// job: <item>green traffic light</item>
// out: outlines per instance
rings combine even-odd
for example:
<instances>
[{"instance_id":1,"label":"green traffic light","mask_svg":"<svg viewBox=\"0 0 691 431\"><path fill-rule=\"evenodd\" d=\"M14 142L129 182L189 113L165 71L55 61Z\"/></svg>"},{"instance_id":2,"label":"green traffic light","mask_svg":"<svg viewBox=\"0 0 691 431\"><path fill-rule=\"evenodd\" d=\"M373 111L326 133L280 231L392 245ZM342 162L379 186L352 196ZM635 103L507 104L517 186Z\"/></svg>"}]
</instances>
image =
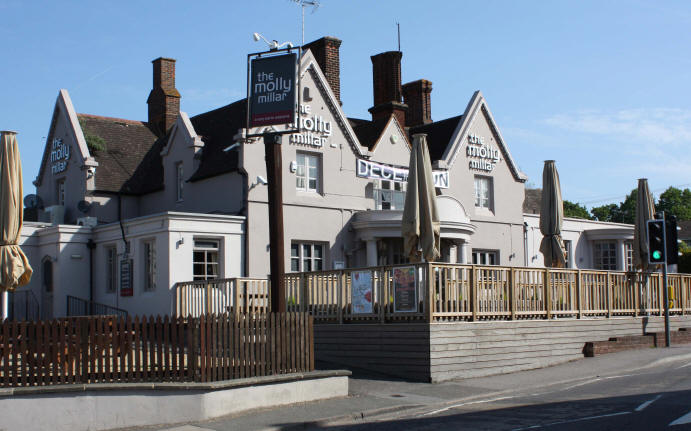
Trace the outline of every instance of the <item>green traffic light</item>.
<instances>
[{"instance_id":1,"label":"green traffic light","mask_svg":"<svg viewBox=\"0 0 691 431\"><path fill-rule=\"evenodd\" d=\"M653 258L657 260L661 259L662 255L662 253L658 250L654 250L652 254Z\"/></svg>"}]
</instances>

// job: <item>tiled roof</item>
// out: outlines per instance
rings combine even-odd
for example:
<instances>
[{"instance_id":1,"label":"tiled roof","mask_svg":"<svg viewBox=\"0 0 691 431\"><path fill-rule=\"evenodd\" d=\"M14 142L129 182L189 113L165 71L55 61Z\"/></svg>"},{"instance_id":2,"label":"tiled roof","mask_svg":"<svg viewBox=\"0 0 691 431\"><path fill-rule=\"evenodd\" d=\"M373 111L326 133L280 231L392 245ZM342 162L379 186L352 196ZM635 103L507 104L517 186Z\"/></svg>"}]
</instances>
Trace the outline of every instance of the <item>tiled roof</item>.
<instances>
[{"instance_id":1,"label":"tiled roof","mask_svg":"<svg viewBox=\"0 0 691 431\"><path fill-rule=\"evenodd\" d=\"M164 183L163 168L160 154L169 138L169 134L156 140L144 157L132 176L123 186L122 191L126 193L140 195L161 190L164 188Z\"/></svg>"},{"instance_id":2,"label":"tiled roof","mask_svg":"<svg viewBox=\"0 0 691 431\"><path fill-rule=\"evenodd\" d=\"M531 189L525 188L525 196L523 204L523 213L534 214L540 214L541 208L541 199L542 189Z\"/></svg>"},{"instance_id":3,"label":"tiled roof","mask_svg":"<svg viewBox=\"0 0 691 431\"><path fill-rule=\"evenodd\" d=\"M145 122L120 119L83 114L77 114L85 136L94 135L102 138L105 142L105 150L90 149L91 154L98 163L95 178L95 187L96 191L117 192L124 191L123 186L133 175L146 155L150 150L157 138Z\"/></svg>"},{"instance_id":4,"label":"tiled roof","mask_svg":"<svg viewBox=\"0 0 691 431\"><path fill-rule=\"evenodd\" d=\"M380 137L389 121L391 118L382 118L372 121L348 118L349 121L361 145L366 147L371 151Z\"/></svg>"},{"instance_id":5,"label":"tiled roof","mask_svg":"<svg viewBox=\"0 0 691 431\"><path fill-rule=\"evenodd\" d=\"M199 168L188 181L194 181L237 170L238 164L238 151L222 151L233 143L233 138L246 123L246 98L228 105L193 117L190 120L196 132L204 142Z\"/></svg>"},{"instance_id":6,"label":"tiled roof","mask_svg":"<svg viewBox=\"0 0 691 431\"><path fill-rule=\"evenodd\" d=\"M427 134L427 140L430 157L432 161L440 160L451 140L454 132L459 124L463 119L462 115L457 116L427 124L409 128L410 141L412 142L412 135L419 133L423 133Z\"/></svg>"}]
</instances>

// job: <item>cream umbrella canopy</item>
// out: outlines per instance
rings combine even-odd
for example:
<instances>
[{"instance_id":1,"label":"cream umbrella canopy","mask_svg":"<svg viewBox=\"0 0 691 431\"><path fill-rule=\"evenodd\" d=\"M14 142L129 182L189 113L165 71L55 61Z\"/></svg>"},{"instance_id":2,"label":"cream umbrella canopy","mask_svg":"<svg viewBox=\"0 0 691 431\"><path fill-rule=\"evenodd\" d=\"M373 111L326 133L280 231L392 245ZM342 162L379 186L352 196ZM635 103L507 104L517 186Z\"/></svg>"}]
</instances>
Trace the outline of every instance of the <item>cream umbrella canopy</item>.
<instances>
[{"instance_id":1,"label":"cream umbrella canopy","mask_svg":"<svg viewBox=\"0 0 691 431\"><path fill-rule=\"evenodd\" d=\"M540 250L544 257L544 263L546 267L551 267L564 268L566 262L564 245L561 236L561 232L563 220L563 203L561 194L559 177L554 160L546 160L543 171L543 182L540 217L540 230L543 236L540 247Z\"/></svg>"},{"instance_id":2,"label":"cream umbrella canopy","mask_svg":"<svg viewBox=\"0 0 691 431\"><path fill-rule=\"evenodd\" d=\"M430 159L426 141L426 134L414 134L413 139L413 144L410 158L407 189L402 219L402 235L404 239L404 252L414 261L419 261L421 256L427 261L433 261L440 256L440 224L436 204L436 197Z\"/></svg>"},{"instance_id":3,"label":"cream umbrella canopy","mask_svg":"<svg viewBox=\"0 0 691 431\"><path fill-rule=\"evenodd\" d=\"M3 131L1 135L0 150L0 289L3 293L3 318L7 317L8 296L7 292L12 291L16 288L29 283L32 273L32 269L25 255L19 247L18 243L23 217L23 210L22 201L23 197L22 172L19 151L15 132Z\"/></svg>"}]
</instances>

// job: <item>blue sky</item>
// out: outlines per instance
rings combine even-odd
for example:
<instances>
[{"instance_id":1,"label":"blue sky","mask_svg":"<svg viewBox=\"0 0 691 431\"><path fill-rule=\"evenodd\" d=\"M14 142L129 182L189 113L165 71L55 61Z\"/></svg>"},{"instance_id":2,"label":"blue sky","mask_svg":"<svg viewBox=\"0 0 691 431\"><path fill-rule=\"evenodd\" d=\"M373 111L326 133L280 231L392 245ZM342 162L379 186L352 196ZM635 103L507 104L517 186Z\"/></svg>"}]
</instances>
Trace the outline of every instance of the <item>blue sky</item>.
<instances>
[{"instance_id":1,"label":"blue sky","mask_svg":"<svg viewBox=\"0 0 691 431\"><path fill-rule=\"evenodd\" d=\"M559 1L483 1L323 0L317 11L305 10L305 41L311 41L327 34L341 39L341 87L344 112L350 117L369 118L367 109L372 106L371 55L397 49L396 22L401 24L402 71L404 83L422 78L433 81L432 114L434 121L461 114L474 91L481 90L518 165L529 176L529 184L540 187L543 160L556 159L564 198L591 206L621 201L641 177L647 177L656 196L670 185L691 187L691 5L688 1ZM151 88L152 60L160 56L177 58L176 85L182 95L181 109L193 116L244 97L246 85L246 54L265 49L251 38L253 31L280 41L300 42L300 7L290 0L208 1L30 2L0 0L0 55L0 129L17 130L25 177L25 193L32 193L58 89L68 89L77 112L146 121L146 99Z\"/></svg>"}]
</instances>

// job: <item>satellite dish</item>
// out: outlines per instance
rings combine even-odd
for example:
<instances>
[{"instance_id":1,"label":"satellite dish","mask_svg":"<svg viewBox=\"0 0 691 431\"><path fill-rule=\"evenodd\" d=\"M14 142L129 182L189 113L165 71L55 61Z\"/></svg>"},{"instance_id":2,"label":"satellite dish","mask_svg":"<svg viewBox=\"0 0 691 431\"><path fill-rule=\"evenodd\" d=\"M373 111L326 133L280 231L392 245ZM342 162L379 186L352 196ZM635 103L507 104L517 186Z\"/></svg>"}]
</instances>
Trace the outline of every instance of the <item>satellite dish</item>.
<instances>
[{"instance_id":1,"label":"satellite dish","mask_svg":"<svg viewBox=\"0 0 691 431\"><path fill-rule=\"evenodd\" d=\"M89 202L84 200L80 200L77 205L78 210L83 213L87 213L89 210L91 206L91 202L90 204Z\"/></svg>"},{"instance_id":2,"label":"satellite dish","mask_svg":"<svg viewBox=\"0 0 691 431\"><path fill-rule=\"evenodd\" d=\"M34 194L29 194L25 196L23 201L24 203L25 208L31 209L42 208L42 201L40 197L38 195Z\"/></svg>"}]
</instances>

